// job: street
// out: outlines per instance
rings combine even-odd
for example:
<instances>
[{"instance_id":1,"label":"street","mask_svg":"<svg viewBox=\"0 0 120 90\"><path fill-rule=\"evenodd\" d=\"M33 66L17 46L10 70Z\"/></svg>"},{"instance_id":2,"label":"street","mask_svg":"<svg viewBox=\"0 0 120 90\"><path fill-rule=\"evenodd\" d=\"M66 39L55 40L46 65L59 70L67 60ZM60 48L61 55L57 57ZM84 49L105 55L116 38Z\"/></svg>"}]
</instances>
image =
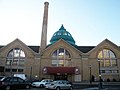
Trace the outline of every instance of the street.
<instances>
[{"instance_id":1,"label":"street","mask_svg":"<svg viewBox=\"0 0 120 90\"><path fill-rule=\"evenodd\" d=\"M91 87L88 85L84 86L80 86L82 87L78 86L73 88L73 90L99 90L99 87L96 86L95 88L95 86ZM120 86L104 86L102 90L120 90ZM18 89L21 90L45 90L47 89L41 88L32 88L32 87L29 89Z\"/></svg>"},{"instance_id":2,"label":"street","mask_svg":"<svg viewBox=\"0 0 120 90\"><path fill-rule=\"evenodd\" d=\"M47 90L43 88L31 88L29 89L18 89L21 90ZM75 90L81 90L79 89L72 89Z\"/></svg>"},{"instance_id":3,"label":"street","mask_svg":"<svg viewBox=\"0 0 120 90\"><path fill-rule=\"evenodd\" d=\"M73 90L99 90L98 83L94 83L90 84L86 83L74 83L73 86ZM101 90L120 90L120 82L104 82L102 85L103 89ZM45 90L47 89L41 88L35 88L31 87L30 89L19 89L22 90Z\"/></svg>"}]
</instances>

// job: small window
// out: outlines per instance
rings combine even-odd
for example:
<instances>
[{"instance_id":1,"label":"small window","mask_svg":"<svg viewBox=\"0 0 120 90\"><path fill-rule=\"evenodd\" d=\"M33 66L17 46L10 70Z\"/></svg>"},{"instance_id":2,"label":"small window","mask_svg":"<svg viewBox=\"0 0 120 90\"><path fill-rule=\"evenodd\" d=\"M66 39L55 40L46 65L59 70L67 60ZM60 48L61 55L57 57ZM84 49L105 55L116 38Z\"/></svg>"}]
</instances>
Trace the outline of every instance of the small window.
<instances>
[{"instance_id":1,"label":"small window","mask_svg":"<svg viewBox=\"0 0 120 90\"><path fill-rule=\"evenodd\" d=\"M10 69L5 69L6 72L10 72L12 70Z\"/></svg>"},{"instance_id":2,"label":"small window","mask_svg":"<svg viewBox=\"0 0 120 90\"><path fill-rule=\"evenodd\" d=\"M58 35L61 35L61 33L58 33Z\"/></svg>"},{"instance_id":3,"label":"small window","mask_svg":"<svg viewBox=\"0 0 120 90\"><path fill-rule=\"evenodd\" d=\"M12 69L12 72L17 72L17 69Z\"/></svg>"},{"instance_id":4,"label":"small window","mask_svg":"<svg viewBox=\"0 0 120 90\"><path fill-rule=\"evenodd\" d=\"M63 35L67 35L66 31L65 33L64 31Z\"/></svg>"},{"instance_id":5,"label":"small window","mask_svg":"<svg viewBox=\"0 0 120 90\"><path fill-rule=\"evenodd\" d=\"M18 69L18 72L23 72L23 69Z\"/></svg>"},{"instance_id":6,"label":"small window","mask_svg":"<svg viewBox=\"0 0 120 90\"><path fill-rule=\"evenodd\" d=\"M68 36L72 36L69 34L68 32Z\"/></svg>"}]
</instances>

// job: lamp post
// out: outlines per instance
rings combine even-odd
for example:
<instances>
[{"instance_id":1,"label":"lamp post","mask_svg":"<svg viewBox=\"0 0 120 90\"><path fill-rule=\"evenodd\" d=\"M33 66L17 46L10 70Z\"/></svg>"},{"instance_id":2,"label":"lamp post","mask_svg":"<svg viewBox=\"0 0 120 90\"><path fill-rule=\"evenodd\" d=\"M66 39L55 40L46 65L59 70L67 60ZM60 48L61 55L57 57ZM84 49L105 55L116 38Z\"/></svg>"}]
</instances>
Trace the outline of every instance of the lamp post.
<instances>
[{"instance_id":1,"label":"lamp post","mask_svg":"<svg viewBox=\"0 0 120 90\"><path fill-rule=\"evenodd\" d=\"M92 84L91 75L91 64L89 67L90 72L89 70L90 74L90 84Z\"/></svg>"},{"instance_id":2,"label":"lamp post","mask_svg":"<svg viewBox=\"0 0 120 90\"><path fill-rule=\"evenodd\" d=\"M100 64L100 59L98 59L99 71L99 90L102 89L102 81L101 77Z\"/></svg>"},{"instance_id":3,"label":"lamp post","mask_svg":"<svg viewBox=\"0 0 120 90\"><path fill-rule=\"evenodd\" d=\"M11 60L10 63L10 72L11 78L13 74L12 70L12 66L13 60Z\"/></svg>"},{"instance_id":4,"label":"lamp post","mask_svg":"<svg viewBox=\"0 0 120 90\"><path fill-rule=\"evenodd\" d=\"M32 78L32 65L30 68L30 81Z\"/></svg>"}]
</instances>

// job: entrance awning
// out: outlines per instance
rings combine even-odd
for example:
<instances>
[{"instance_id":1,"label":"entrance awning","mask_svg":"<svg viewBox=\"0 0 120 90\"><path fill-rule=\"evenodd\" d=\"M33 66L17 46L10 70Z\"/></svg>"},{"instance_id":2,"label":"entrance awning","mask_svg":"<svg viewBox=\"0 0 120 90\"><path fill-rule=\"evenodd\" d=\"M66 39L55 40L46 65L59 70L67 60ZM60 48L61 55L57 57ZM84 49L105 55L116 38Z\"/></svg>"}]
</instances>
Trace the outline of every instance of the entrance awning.
<instances>
[{"instance_id":1,"label":"entrance awning","mask_svg":"<svg viewBox=\"0 0 120 90\"><path fill-rule=\"evenodd\" d=\"M50 74L59 74L57 73L62 74L79 74L79 69L76 67L44 67L43 69L43 73Z\"/></svg>"}]
</instances>

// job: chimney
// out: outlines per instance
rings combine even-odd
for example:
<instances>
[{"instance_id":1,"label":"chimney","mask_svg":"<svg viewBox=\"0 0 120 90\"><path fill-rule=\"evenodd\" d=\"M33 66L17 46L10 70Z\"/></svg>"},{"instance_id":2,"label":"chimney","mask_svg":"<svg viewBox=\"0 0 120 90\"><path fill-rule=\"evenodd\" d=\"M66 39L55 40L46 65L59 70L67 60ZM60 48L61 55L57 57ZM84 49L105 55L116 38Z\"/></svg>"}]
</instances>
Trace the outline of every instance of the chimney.
<instances>
[{"instance_id":1,"label":"chimney","mask_svg":"<svg viewBox=\"0 0 120 90\"><path fill-rule=\"evenodd\" d=\"M44 5L44 11L43 20L42 27L41 40L41 45L39 49L39 53L46 48L47 44L47 30L48 16L48 7L49 3L47 2L45 2Z\"/></svg>"}]
</instances>

